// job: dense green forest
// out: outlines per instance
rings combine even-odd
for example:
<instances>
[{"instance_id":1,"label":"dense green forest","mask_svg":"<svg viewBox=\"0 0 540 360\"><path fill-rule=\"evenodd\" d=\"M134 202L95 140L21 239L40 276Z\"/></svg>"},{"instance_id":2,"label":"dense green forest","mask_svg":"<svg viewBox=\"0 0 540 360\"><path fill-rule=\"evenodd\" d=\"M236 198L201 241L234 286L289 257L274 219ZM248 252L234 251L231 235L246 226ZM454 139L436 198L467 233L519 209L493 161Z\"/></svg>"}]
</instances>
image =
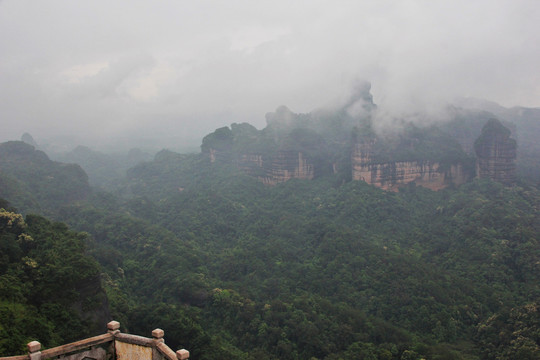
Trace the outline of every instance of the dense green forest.
<instances>
[{"instance_id":1,"label":"dense green forest","mask_svg":"<svg viewBox=\"0 0 540 360\"><path fill-rule=\"evenodd\" d=\"M508 187L484 178L435 192L411 183L389 193L360 181L344 181L343 175L322 172L313 181L294 179L269 187L225 161L210 162L206 148L231 149L248 147L299 146L317 153L305 130L292 132L296 140L287 144L287 138L272 137L283 127L260 132L246 124L219 129L205 138L200 154L179 154L163 149L154 159L131 167L120 182L115 174L114 186L105 191L92 188L80 167L53 162L44 154L19 141L1 144L0 180L2 197L9 200L0 202L0 355L22 354L25 342L36 339L48 347L101 332L110 318L120 321L124 331L145 335L156 326L164 329L168 346L189 348L193 359L540 359L540 191L531 177ZM438 129L407 127L394 149L413 142L423 155L439 142L462 157L465 152ZM341 130L314 141L340 145L348 139ZM347 116L335 120L346 125ZM58 223L31 213L44 214Z\"/></svg>"},{"instance_id":2,"label":"dense green forest","mask_svg":"<svg viewBox=\"0 0 540 360\"><path fill-rule=\"evenodd\" d=\"M99 328L95 321L106 321L110 316L107 305L107 298L100 286L100 267L94 259L85 254L85 244L88 234L71 232L66 225L61 223L52 223L41 216L29 215L25 219L4 201L0 199L0 355L23 353L27 342L38 339L46 346L55 346L95 333Z\"/></svg>"}]
</instances>

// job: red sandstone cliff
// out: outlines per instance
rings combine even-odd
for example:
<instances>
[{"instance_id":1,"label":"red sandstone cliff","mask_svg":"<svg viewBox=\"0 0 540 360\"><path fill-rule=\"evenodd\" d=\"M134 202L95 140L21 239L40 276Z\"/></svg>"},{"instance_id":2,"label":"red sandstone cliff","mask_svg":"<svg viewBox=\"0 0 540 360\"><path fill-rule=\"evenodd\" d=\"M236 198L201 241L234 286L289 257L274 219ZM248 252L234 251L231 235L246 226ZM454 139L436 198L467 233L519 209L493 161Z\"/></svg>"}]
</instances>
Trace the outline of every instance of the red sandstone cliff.
<instances>
[{"instance_id":1,"label":"red sandstone cliff","mask_svg":"<svg viewBox=\"0 0 540 360\"><path fill-rule=\"evenodd\" d=\"M287 181L293 178L311 180L314 176L314 168L313 164L309 162L307 158L300 152L284 151L280 151L273 159L271 168L267 176L261 179L265 184L269 184L271 185Z\"/></svg>"},{"instance_id":2,"label":"red sandstone cliff","mask_svg":"<svg viewBox=\"0 0 540 360\"><path fill-rule=\"evenodd\" d=\"M428 160L420 161L403 161L378 163L372 161L371 151L373 143L356 143L351 157L352 167L352 179L364 181L370 184L386 190L397 191L400 186L413 182L417 184L433 190L439 190L453 184L458 185L467 181L468 177L465 172L462 165L458 163L447 166L443 166L438 162L433 162Z\"/></svg>"},{"instance_id":3,"label":"red sandstone cliff","mask_svg":"<svg viewBox=\"0 0 540 360\"><path fill-rule=\"evenodd\" d=\"M515 183L516 179L516 168L515 164L517 144L515 140L510 137L510 130L505 127L496 119L490 119L483 128L480 136L475 142L475 150L477 157L477 175L481 178L488 178L509 185Z\"/></svg>"},{"instance_id":4,"label":"red sandstone cliff","mask_svg":"<svg viewBox=\"0 0 540 360\"><path fill-rule=\"evenodd\" d=\"M256 177L265 184L272 185L292 179L303 179L310 180L314 178L314 165L302 152L292 151L278 151L275 156L269 159L265 159L262 154L242 154L233 162L237 167L249 175ZM228 157L215 149L209 149L209 158L211 162Z\"/></svg>"}]
</instances>

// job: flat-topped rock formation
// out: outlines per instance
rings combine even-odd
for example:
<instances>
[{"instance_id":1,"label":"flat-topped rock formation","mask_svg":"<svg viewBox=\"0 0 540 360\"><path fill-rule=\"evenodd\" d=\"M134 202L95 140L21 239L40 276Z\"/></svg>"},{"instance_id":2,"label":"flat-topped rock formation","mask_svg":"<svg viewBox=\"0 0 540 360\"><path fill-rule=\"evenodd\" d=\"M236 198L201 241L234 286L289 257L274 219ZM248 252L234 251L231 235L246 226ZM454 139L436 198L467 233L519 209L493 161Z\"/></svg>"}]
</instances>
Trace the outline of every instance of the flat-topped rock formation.
<instances>
[{"instance_id":1,"label":"flat-topped rock formation","mask_svg":"<svg viewBox=\"0 0 540 360\"><path fill-rule=\"evenodd\" d=\"M311 180L314 176L314 165L306 158L302 152L280 151L273 159L271 167L265 176L260 179L266 184L273 185L278 183L287 181L293 178Z\"/></svg>"},{"instance_id":2,"label":"flat-topped rock formation","mask_svg":"<svg viewBox=\"0 0 540 360\"><path fill-rule=\"evenodd\" d=\"M350 101L335 109L318 110L307 114L296 114L284 106L266 115L267 127L260 131L248 124L236 124L218 129L204 138L201 149L212 163L228 163L270 186L293 179L310 179L335 174L343 181L360 180L386 190L396 191L400 186L412 183L435 190L464 183L475 177L488 178L507 184L515 183L516 142L510 138L510 131L496 120L489 120L480 136L474 144L477 158L463 149L472 149L472 143L476 135L463 130L451 132L449 126L418 126L410 122L399 122L396 129L384 131L375 131L373 114L377 110L369 91L369 82L357 88ZM479 130L481 119L475 119L475 126ZM458 125L465 121L457 116L455 121Z\"/></svg>"}]
</instances>

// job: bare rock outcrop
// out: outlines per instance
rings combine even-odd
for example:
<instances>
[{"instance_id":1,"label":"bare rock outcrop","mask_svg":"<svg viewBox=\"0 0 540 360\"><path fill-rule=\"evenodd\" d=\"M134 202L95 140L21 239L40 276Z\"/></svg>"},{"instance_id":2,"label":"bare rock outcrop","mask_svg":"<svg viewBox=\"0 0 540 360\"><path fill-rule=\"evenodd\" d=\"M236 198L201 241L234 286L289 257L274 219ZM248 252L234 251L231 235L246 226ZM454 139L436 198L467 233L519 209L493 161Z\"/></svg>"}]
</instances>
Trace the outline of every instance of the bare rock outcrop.
<instances>
[{"instance_id":1,"label":"bare rock outcrop","mask_svg":"<svg viewBox=\"0 0 540 360\"><path fill-rule=\"evenodd\" d=\"M477 158L477 176L480 178L489 178L495 181L508 185L514 184L516 180L516 167L515 162L517 145L515 140L510 137L511 131L495 119L490 119L483 128L480 137L476 140L474 145Z\"/></svg>"},{"instance_id":2,"label":"bare rock outcrop","mask_svg":"<svg viewBox=\"0 0 540 360\"><path fill-rule=\"evenodd\" d=\"M441 163L428 160L406 161L376 162L372 160L372 152L373 142L363 142L355 145L351 158L352 166L352 179L364 181L369 184L376 186L385 190L396 191L402 186L412 182L414 182L418 185L434 190L440 190L452 184L457 185L464 183L469 179L461 163L442 165Z\"/></svg>"},{"instance_id":3,"label":"bare rock outcrop","mask_svg":"<svg viewBox=\"0 0 540 360\"><path fill-rule=\"evenodd\" d=\"M301 179L310 180L314 178L315 172L315 167L312 161L302 152L281 150L276 152L273 156L264 156L261 154L250 153L246 154L239 154L232 162L238 169L249 175L257 178L266 185L273 185L293 179ZM208 155L211 162L230 160L230 154L224 154L218 150L214 149L210 149Z\"/></svg>"},{"instance_id":4,"label":"bare rock outcrop","mask_svg":"<svg viewBox=\"0 0 540 360\"><path fill-rule=\"evenodd\" d=\"M293 178L311 180L314 176L314 165L306 158L302 152L281 151L273 158L272 165L266 177L260 179L266 184L271 185L287 181Z\"/></svg>"}]
</instances>

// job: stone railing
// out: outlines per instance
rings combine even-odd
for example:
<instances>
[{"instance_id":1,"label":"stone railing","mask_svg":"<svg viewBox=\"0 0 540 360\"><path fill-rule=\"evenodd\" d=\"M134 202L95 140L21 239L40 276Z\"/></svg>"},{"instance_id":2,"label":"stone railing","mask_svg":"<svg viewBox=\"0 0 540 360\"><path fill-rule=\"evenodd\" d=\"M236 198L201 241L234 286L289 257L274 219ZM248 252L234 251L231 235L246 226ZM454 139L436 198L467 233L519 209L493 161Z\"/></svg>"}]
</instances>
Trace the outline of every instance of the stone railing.
<instances>
[{"instance_id":1,"label":"stone railing","mask_svg":"<svg viewBox=\"0 0 540 360\"><path fill-rule=\"evenodd\" d=\"M120 333L120 323L116 321L112 321L107 324L108 332L105 334L89 338L57 347L48 349L41 351L41 344L37 341L33 341L27 344L29 354L9 357L0 357L0 360L41 360L52 359L75 360L126 360L130 359L139 360L183 360L189 358L189 351L182 349L175 352L166 345L164 341L164 331L160 329L156 329L152 331L152 338Z\"/></svg>"}]
</instances>

